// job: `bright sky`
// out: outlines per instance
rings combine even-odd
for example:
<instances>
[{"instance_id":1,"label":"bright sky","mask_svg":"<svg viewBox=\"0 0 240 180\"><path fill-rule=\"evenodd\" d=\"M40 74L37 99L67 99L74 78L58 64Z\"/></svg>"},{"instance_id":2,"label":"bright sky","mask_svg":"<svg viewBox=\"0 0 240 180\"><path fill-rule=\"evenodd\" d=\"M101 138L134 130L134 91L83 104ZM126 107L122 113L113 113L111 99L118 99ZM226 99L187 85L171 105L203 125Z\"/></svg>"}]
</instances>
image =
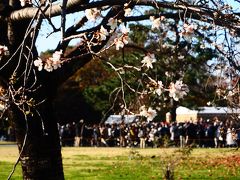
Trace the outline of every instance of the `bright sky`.
<instances>
[{"instance_id":1,"label":"bright sky","mask_svg":"<svg viewBox=\"0 0 240 180\"><path fill-rule=\"evenodd\" d=\"M45 51L49 49L55 49L57 45L60 40L60 32L51 34L49 37L46 37L46 34L50 34L52 32L52 28L45 22L43 25L42 29L39 34L39 36L37 40L37 48L39 51L39 53ZM72 23L76 21L77 20L76 16L77 17L79 18L82 14L77 14L68 15L67 18L67 27L69 27ZM234 10L240 12L240 6L239 8L240 3L238 3L233 0L223 0L232 6ZM53 21L57 29L58 28L60 27L60 17L58 18L54 18ZM74 43L74 41L70 43L73 44L77 42L75 41Z\"/></svg>"},{"instance_id":2,"label":"bright sky","mask_svg":"<svg viewBox=\"0 0 240 180\"><path fill-rule=\"evenodd\" d=\"M56 48L58 44L61 39L60 40L61 35L60 31L56 33L52 33L52 27L48 25L47 21L45 21L42 26L42 28L39 34L39 36L37 40L37 48L39 52L39 53L45 51L49 49L54 49ZM72 14L67 16L67 24L66 26L68 27L73 24L76 20L75 15ZM52 20L56 28L59 28L61 23L60 17L56 18L52 18L54 19Z\"/></svg>"}]
</instances>

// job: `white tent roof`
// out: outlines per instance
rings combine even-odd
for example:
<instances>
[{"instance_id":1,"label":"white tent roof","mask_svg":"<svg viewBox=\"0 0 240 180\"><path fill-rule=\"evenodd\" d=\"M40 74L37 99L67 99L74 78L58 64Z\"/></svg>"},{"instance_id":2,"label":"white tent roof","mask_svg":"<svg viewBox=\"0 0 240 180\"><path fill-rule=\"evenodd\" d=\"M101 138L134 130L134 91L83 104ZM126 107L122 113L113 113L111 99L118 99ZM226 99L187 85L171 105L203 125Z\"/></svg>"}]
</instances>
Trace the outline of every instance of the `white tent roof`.
<instances>
[{"instance_id":1,"label":"white tent roof","mask_svg":"<svg viewBox=\"0 0 240 180\"><path fill-rule=\"evenodd\" d=\"M196 113L201 114L217 114L234 113L240 113L240 109L235 109L224 107L199 107L199 110L192 110L182 106L181 106L177 108L176 113L177 115L184 114L198 114Z\"/></svg>"},{"instance_id":2,"label":"white tent roof","mask_svg":"<svg viewBox=\"0 0 240 180\"><path fill-rule=\"evenodd\" d=\"M240 113L240 109L236 109L225 107L201 107L198 113L201 114L218 114L233 113Z\"/></svg>"},{"instance_id":3,"label":"white tent roof","mask_svg":"<svg viewBox=\"0 0 240 180\"><path fill-rule=\"evenodd\" d=\"M114 123L118 124L122 122L123 120L125 124L126 123L130 123L134 121L135 120L137 120L138 116L136 115L124 115L124 117L122 120L122 115L110 115L105 122L105 124L114 124Z\"/></svg>"},{"instance_id":4,"label":"white tent roof","mask_svg":"<svg viewBox=\"0 0 240 180\"><path fill-rule=\"evenodd\" d=\"M196 110L192 110L182 106L180 106L176 109L176 113L177 115L180 114L178 115L183 114L197 114L198 111Z\"/></svg>"}]
</instances>

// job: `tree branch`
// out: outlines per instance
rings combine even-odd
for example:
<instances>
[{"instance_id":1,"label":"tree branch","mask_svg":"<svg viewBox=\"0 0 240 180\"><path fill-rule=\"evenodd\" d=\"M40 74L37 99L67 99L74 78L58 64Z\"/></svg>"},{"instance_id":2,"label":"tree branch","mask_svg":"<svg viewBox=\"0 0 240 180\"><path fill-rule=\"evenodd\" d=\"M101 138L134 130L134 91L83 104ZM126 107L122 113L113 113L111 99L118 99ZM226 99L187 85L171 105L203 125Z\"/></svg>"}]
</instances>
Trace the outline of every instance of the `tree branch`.
<instances>
[{"instance_id":1,"label":"tree branch","mask_svg":"<svg viewBox=\"0 0 240 180\"><path fill-rule=\"evenodd\" d=\"M32 19L34 14L38 11L38 8L32 7L27 7L22 9L14 11L10 14L10 19L13 21L17 21L27 19ZM90 1L86 0L68 0L66 7L66 13L72 13L78 11L79 9L81 10L83 5L88 3ZM61 6L59 4L55 4L50 7L49 6L46 10L45 7L41 7L42 11L43 10L45 9L44 13L45 15L52 16L57 16L61 14L62 10Z\"/></svg>"},{"instance_id":2,"label":"tree branch","mask_svg":"<svg viewBox=\"0 0 240 180\"><path fill-rule=\"evenodd\" d=\"M58 87L63 83L71 76L80 68L84 66L84 65L92 60L93 55L85 48L84 47L82 51L80 47L76 47L75 49L66 56L66 58L68 58L72 59L61 68L51 73L52 82L56 84L56 87ZM108 13L102 21L102 23L98 26L100 30L101 25L105 25L108 23L108 19L112 17L117 17L115 18L121 19L124 15L123 6L114 6ZM110 37L106 37L108 38L100 44L95 46L90 49L94 52L97 52L101 50L107 43ZM89 37L91 40L91 35ZM109 28L111 27L107 27L105 28Z\"/></svg>"},{"instance_id":3,"label":"tree branch","mask_svg":"<svg viewBox=\"0 0 240 180\"><path fill-rule=\"evenodd\" d=\"M172 10L179 10L188 13L192 18L210 23L213 23L219 26L234 28L238 28L238 33L240 34L238 26L240 25L240 19L235 17L238 15L223 13L218 10L219 9L208 8L204 6L190 5L186 3L184 4L179 4L168 2L147 1L145 0L134 0L130 2L132 6L146 6L150 6L157 9L162 8ZM69 0L66 7L66 14L72 13L90 8L107 6L122 5L129 1L123 0L114 1L110 0L106 0L88 3L90 2L87 0ZM33 18L33 14L39 8L30 7L19 10L11 12L10 18L15 21L25 19ZM59 4L55 4L45 10L44 15L57 16L61 14L61 8ZM136 16L133 20L137 20ZM139 16L142 18L145 16ZM128 20L132 20L129 17Z\"/></svg>"},{"instance_id":4,"label":"tree branch","mask_svg":"<svg viewBox=\"0 0 240 180\"><path fill-rule=\"evenodd\" d=\"M137 16L125 17L123 20L123 22L129 22L133 21L133 22L146 20L150 18L150 16L155 16L156 18L162 16L166 17L164 18L179 20L180 18L182 19L185 17L191 18L197 20L211 24L214 24L219 26L224 27L231 29L234 29L237 35L238 34L240 37L240 21L235 24L233 24L235 21L236 20L232 21L225 18L214 19L204 16L204 17L198 14L193 14L189 12L187 13L181 12L183 13L161 13L160 15L158 14L152 14Z\"/></svg>"}]
</instances>

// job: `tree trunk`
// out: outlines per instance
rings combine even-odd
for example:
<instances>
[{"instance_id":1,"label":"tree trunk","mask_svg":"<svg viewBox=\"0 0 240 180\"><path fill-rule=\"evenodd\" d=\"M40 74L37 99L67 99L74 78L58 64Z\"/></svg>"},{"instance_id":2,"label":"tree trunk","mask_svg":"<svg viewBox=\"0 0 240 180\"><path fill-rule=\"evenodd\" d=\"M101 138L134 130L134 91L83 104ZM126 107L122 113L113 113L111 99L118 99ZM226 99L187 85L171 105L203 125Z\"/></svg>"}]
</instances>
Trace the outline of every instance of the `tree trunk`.
<instances>
[{"instance_id":1,"label":"tree trunk","mask_svg":"<svg viewBox=\"0 0 240 180\"><path fill-rule=\"evenodd\" d=\"M21 111L20 113L17 107L13 107L12 116L13 114L13 122L15 126L16 132L16 139L20 154L20 160L22 167L23 179L46 180L59 180L64 179L62 163L61 150L59 136L56 119L54 116L50 101L46 103L42 104L42 108L39 112L42 118L39 117L37 113L27 115L28 116L26 120Z\"/></svg>"},{"instance_id":2,"label":"tree trunk","mask_svg":"<svg viewBox=\"0 0 240 180\"><path fill-rule=\"evenodd\" d=\"M34 37L31 37L32 33L27 33L27 29L31 26L30 20L14 21L7 20L7 28L1 30L1 36L8 37L4 39L0 39L0 43L8 46L12 58L9 62L7 58L0 61L0 67L4 65L5 62L8 62L5 67L0 71L1 75L7 82L7 84L12 88L8 88L10 96L9 97L9 102L11 102L9 110L9 119L11 119L16 133L16 139L19 150L23 176L23 179L34 180L62 180L64 177L62 162L60 141L59 136L57 122L56 117L55 119L52 103L54 93L58 87L54 87L53 83L51 82L50 73L34 72L32 62L38 57L34 44ZM15 10L19 4L19 0L12 0L8 2ZM33 103L29 105L29 103L32 98ZM44 103L37 104L42 101Z\"/></svg>"}]
</instances>

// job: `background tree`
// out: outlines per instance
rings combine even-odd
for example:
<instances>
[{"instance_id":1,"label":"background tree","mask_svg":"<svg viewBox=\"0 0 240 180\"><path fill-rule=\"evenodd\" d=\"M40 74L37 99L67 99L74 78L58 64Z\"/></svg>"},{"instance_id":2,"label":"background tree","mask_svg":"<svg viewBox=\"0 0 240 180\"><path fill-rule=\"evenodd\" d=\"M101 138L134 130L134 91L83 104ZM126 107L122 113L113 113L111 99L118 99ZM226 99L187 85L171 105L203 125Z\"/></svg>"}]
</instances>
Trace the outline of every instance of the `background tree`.
<instances>
[{"instance_id":1,"label":"background tree","mask_svg":"<svg viewBox=\"0 0 240 180\"><path fill-rule=\"evenodd\" d=\"M195 108L206 105L208 101L213 100L215 87L213 84L208 82L208 79L212 77L210 73L210 69L207 62L218 55L210 48L202 49L199 43L191 45L191 43L183 40L179 43L179 47L174 49L170 48L162 47L163 40L159 40L160 38L164 39L165 34L155 30L154 35L149 25L130 24L131 33L128 35L133 43L126 45L124 49L116 54L113 49L107 53L102 54L103 58L112 57L111 62L115 67L128 64L130 66L138 66L136 59L141 59L146 51L150 51L154 48L159 50L156 54L158 59L154 66L155 67L153 71L151 71L151 77L155 77L159 80L163 81L163 84L167 84L167 81L177 80L181 77L188 84L190 91L187 97L177 104L180 105L184 105L188 107ZM105 61L94 61L74 75L75 79L80 87L84 86L82 90L84 97L89 103L103 113L106 112L110 113L103 117L104 118L110 114L115 113L121 113L119 106L122 102L120 101L115 102L108 112L110 104L108 94L121 86L121 83L115 73L106 65ZM137 99L139 99L135 92L129 91L128 85L129 86L136 90L138 82L143 81L142 74L128 69L124 73L124 82L128 83L125 89L126 95L124 99L127 103L130 110L135 113L138 113L141 104L136 104ZM166 112L171 111L171 103L166 93L166 96L160 98L155 95L151 95L145 103L155 107L157 107L160 120L165 120L165 116ZM190 51L185 48L188 47L197 55L195 57L188 55L184 55ZM178 50L178 55L169 60L168 54L172 54ZM107 76L102 75L104 71L108 71ZM105 68L100 69L95 68L96 65ZM100 83L96 83L98 78L102 79ZM157 41L156 39L156 33L159 33ZM167 42L166 44L171 44L171 42ZM130 100L135 99L135 102ZM167 28L166 31L170 31Z\"/></svg>"},{"instance_id":2,"label":"background tree","mask_svg":"<svg viewBox=\"0 0 240 180\"><path fill-rule=\"evenodd\" d=\"M5 105L6 112L15 126L17 142L20 154L18 161L21 161L24 179L64 179L57 123L52 104L58 89L69 77L95 57L103 58L99 54L113 47L119 50L129 43L127 26L128 22L146 20L152 24L153 28L159 28L163 19L170 19L181 22L178 27L180 38L186 38L193 40L195 34L202 37L202 45L217 51L221 54L214 62L221 72L230 72L219 79L221 83L223 78L227 88L224 92L230 95L239 93L236 89L238 81L233 84L233 75L238 76L239 70L238 54L239 20L239 13L228 4L218 0L209 2L205 1L189 2L185 1L137 0L126 0L112 1L106 0L98 1L76 0L58 0L54 1L36 0L32 2L28 0L5 0L0 2L0 62L1 82L4 92L1 96L1 100ZM129 110L126 103L123 85L126 83L120 72L130 69L143 70L144 81L138 83L143 85L138 89L128 88L141 96L140 102L145 102L145 96L152 92L164 91L161 95L167 92L176 100L181 98L187 93L187 87L182 80L170 82L162 88L161 84L147 72L152 70L153 66L156 61L155 49L152 50L139 60L140 66L127 66L121 63L122 67L116 67L110 62L110 58L106 58L107 63L117 74L121 82L122 104L120 107L125 110ZM60 32L59 43L51 57L44 59L38 57L36 41L40 34L43 21L53 30L49 35ZM151 120L155 112L151 107L142 106L139 113ZM70 52L65 51L70 42L77 39L80 43ZM76 21L71 22L67 15L76 12ZM61 25L59 27L52 18L57 16ZM147 9L151 9L149 14L140 13ZM234 71L227 70L226 67L231 67ZM66 26L66 22L73 24Z\"/></svg>"}]
</instances>

